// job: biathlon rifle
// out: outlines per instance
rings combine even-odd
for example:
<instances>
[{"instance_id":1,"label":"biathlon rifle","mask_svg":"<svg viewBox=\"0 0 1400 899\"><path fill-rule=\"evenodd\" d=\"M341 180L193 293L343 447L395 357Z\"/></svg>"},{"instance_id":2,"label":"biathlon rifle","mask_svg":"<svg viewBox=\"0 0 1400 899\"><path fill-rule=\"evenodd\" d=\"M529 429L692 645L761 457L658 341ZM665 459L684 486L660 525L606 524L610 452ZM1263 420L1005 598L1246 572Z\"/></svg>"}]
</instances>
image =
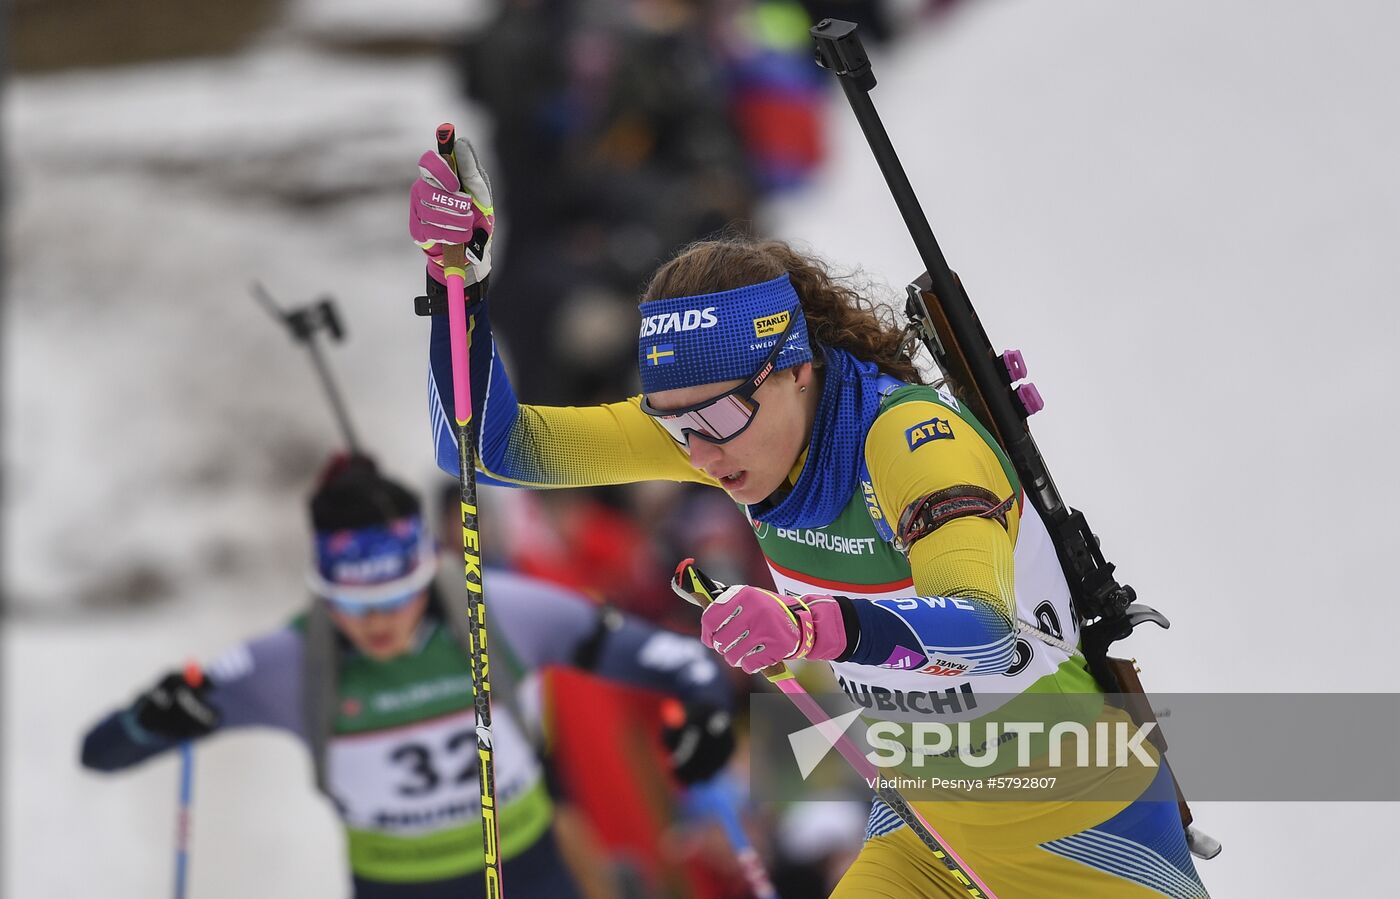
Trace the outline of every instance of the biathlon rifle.
<instances>
[{"instance_id":1,"label":"biathlon rifle","mask_svg":"<svg viewBox=\"0 0 1400 899\"><path fill-rule=\"evenodd\" d=\"M877 83L854 23L826 18L810 30L816 44L816 62L838 78L927 270L908 286L906 348L911 354L916 343L922 343L957 396L987 428L1008 456L1029 499L1044 522L1064 572L1081 629L1081 648L1093 676L1107 694L1121 694L1138 723L1152 715L1132 661L1108 658L1108 647L1147 621L1167 629L1169 620L1154 608L1137 602L1133 587L1119 583L1084 515L1063 501L1029 429L1027 419L1045 406L1035 385L1025 380L1027 368L1019 350L995 351L957 274L949 267L869 95ZM1220 852L1219 842L1191 826L1192 816L1178 785L1179 804L1190 847L1196 856L1209 859ZM1167 745L1157 729L1153 740L1163 752Z\"/></svg>"},{"instance_id":2,"label":"biathlon rifle","mask_svg":"<svg viewBox=\"0 0 1400 899\"><path fill-rule=\"evenodd\" d=\"M1147 621L1169 628L1168 620L1153 608L1137 603L1134 588L1118 582L1082 512L1065 505L1029 429L1027 419L1045 405L1034 383L1022 382L1028 372L1020 352L1012 349L1000 354L995 352L962 284L945 259L868 93L877 84L854 23L826 18L810 31L817 43L816 63L836 73L877 161L927 271L907 287L907 349L922 341L956 394L992 434L1012 462L1026 494L1046 524L1068 581L1076 613L1082 622L1083 651L1097 680L1108 692L1117 692L1117 682L1104 667L1108 646L1131 633L1135 625Z\"/></svg>"}]
</instances>

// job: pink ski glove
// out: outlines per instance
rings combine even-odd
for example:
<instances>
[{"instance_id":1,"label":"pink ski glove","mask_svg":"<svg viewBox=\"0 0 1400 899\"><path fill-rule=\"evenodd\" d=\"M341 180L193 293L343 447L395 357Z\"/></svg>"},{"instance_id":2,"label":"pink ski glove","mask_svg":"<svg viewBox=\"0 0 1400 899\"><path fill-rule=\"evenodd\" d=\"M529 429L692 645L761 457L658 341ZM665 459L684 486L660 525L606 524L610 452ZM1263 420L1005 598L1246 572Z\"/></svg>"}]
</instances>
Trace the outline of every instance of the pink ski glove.
<instances>
[{"instance_id":1,"label":"pink ski glove","mask_svg":"<svg viewBox=\"0 0 1400 899\"><path fill-rule=\"evenodd\" d=\"M491 239L494 228L494 210L490 183L471 144L460 137L455 143L455 155L461 179L454 175L446 160L434 151L425 152L419 159L420 178L414 182L410 192L409 231L413 239L428 257L428 271L435 280L444 284L442 249L443 244L463 244L466 248L466 284L470 286L484 280L491 268Z\"/></svg>"},{"instance_id":2,"label":"pink ski glove","mask_svg":"<svg viewBox=\"0 0 1400 899\"><path fill-rule=\"evenodd\" d=\"M752 674L778 662L804 658L826 660L838 658L847 648L847 635L840 606L833 597L821 595L808 595L799 599L780 596L768 590L746 585L728 586L701 615L701 641L721 654L726 663Z\"/></svg>"}]
</instances>

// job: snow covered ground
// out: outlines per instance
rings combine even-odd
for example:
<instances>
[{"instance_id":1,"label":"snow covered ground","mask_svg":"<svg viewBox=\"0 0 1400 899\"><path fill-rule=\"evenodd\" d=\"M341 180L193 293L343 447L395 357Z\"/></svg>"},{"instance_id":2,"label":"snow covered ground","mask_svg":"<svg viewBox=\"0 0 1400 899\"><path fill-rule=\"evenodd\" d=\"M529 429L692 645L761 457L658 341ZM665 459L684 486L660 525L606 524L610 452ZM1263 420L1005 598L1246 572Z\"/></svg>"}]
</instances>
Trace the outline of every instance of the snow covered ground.
<instances>
[{"instance_id":1,"label":"snow covered ground","mask_svg":"<svg viewBox=\"0 0 1400 899\"><path fill-rule=\"evenodd\" d=\"M876 100L951 262L961 272L995 342L1023 349L1049 406L1034 424L1062 491L1088 513L1123 577L1174 620L1174 629L1131 641L1151 688L1163 691L1397 691L1388 630L1390 581L1379 566L1396 544L1388 450L1397 438L1389 347L1400 335L1394 295L1400 280L1400 118L1393 95L1400 69L1391 47L1400 12L1388 2L1250 4L1239 0L1062 4L985 0L876 59ZM410 314L420 265L403 232L402 195L434 125L450 118L467 134L483 130L440 61L329 56L305 45L290 28L235 58L9 80L3 111L7 148L4 557L10 614L3 632L3 892L14 897L150 897L168 890L177 764L169 759L116 779L83 774L75 764L80 730L166 667L277 623L300 605L304 534L300 498L334 431L305 362L246 295L255 277L288 302L337 295L352 334L332 356L362 431L391 468L426 483L432 469L424 414L423 323ZM199 897L335 896L342 878L334 819L307 788L307 763L289 739L242 734L199 750L192 893ZM1227 846L1201 873L1216 896L1383 895L1400 811L1392 804L1196 803L1198 821ZM900 286L918 262L843 101L832 92L832 165L815 189L770 211L779 232ZM296 22L324 23L308 2Z\"/></svg>"}]
</instances>

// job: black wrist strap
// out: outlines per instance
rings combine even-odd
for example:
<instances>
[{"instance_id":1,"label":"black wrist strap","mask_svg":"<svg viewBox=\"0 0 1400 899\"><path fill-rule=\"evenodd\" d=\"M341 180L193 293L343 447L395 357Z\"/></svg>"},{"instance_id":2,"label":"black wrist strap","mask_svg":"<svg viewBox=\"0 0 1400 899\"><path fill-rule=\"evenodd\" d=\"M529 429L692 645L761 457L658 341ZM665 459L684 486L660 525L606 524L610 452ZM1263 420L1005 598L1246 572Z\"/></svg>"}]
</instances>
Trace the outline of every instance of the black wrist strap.
<instances>
[{"instance_id":1,"label":"black wrist strap","mask_svg":"<svg viewBox=\"0 0 1400 899\"><path fill-rule=\"evenodd\" d=\"M431 316L447 314L448 308L448 299L447 288L429 275L427 279L426 295L414 297L414 310L416 316ZM467 312L471 316L480 310L486 295L486 287L490 279L489 274L486 279L466 287Z\"/></svg>"},{"instance_id":2,"label":"black wrist strap","mask_svg":"<svg viewBox=\"0 0 1400 899\"><path fill-rule=\"evenodd\" d=\"M846 648L841 655L831 661L840 662L848 661L855 653L859 639L860 627L853 600L844 596L834 596L842 615L842 620L846 636Z\"/></svg>"}]
</instances>

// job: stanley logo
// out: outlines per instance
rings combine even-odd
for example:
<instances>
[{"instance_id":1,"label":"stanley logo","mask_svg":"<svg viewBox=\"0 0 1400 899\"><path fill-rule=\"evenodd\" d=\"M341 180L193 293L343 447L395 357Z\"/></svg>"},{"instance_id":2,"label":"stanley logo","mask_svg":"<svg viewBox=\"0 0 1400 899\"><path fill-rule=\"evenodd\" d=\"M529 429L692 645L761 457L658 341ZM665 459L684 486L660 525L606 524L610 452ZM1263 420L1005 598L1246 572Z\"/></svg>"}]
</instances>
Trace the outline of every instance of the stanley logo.
<instances>
[{"instance_id":1,"label":"stanley logo","mask_svg":"<svg viewBox=\"0 0 1400 899\"><path fill-rule=\"evenodd\" d=\"M790 320L791 314L788 310L777 314L753 319L753 323L756 338L773 336L781 333Z\"/></svg>"}]
</instances>

